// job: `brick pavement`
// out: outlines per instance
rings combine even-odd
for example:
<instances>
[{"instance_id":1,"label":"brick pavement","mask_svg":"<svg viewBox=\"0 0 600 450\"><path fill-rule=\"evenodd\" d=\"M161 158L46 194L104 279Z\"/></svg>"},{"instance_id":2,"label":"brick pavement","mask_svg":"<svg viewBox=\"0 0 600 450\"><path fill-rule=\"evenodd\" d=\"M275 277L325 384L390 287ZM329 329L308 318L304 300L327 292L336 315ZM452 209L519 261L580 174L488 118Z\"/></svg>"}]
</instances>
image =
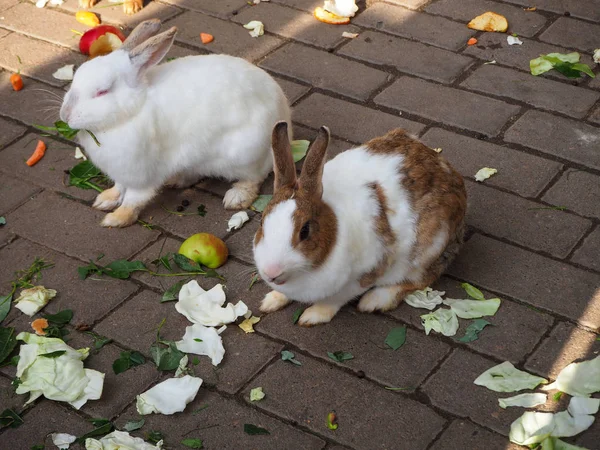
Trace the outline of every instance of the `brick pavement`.
<instances>
[{"instance_id":1,"label":"brick pavement","mask_svg":"<svg viewBox=\"0 0 600 450\"><path fill-rule=\"evenodd\" d=\"M583 62L592 64L589 52L599 46L600 8L598 1L560 0L363 0L351 25L338 27L321 24L310 15L318 0L274 0L253 7L243 0L157 0L133 17L124 16L120 6L94 8L106 22L131 27L148 17L159 17L180 30L170 57L221 52L245 57L275 75L293 105L296 138L311 138L321 124L331 127L333 155L397 126L405 128L432 147L439 147L466 179L469 192L468 240L460 256L436 286L454 296L463 295L459 283L465 280L504 300L502 307L478 340L465 345L435 334L424 336L417 311L404 304L390 313L364 316L347 306L330 325L307 330L291 324L296 305L262 319L251 336L232 325L223 335L226 357L217 369L203 357L195 372L205 380L196 400L178 416L149 416L139 436L150 430L162 430L169 448L182 448L179 442L192 433L203 439L205 448L316 449L517 449L507 441L508 427L522 410L498 408L495 394L472 384L474 377L504 359L534 373L553 378L569 361L596 356L600 350L600 205L600 78L569 80L554 72L535 78L528 73L529 60L545 52L581 51ZM23 412L25 423L21 428L0 430L0 448L21 450L49 440L47 433L58 431L79 435L92 429L89 417L112 418L119 427L135 417L135 396L166 376L150 362L115 376L110 366L122 350L135 349L147 355L154 328L165 316L164 338L178 339L188 323L169 303L159 304L160 295L174 282L141 273L128 280L78 280L76 268L103 253L106 259L129 258L150 263L163 251L175 251L186 236L203 230L225 238L232 256L223 268L229 301L244 300L255 312L268 287L260 283L248 290L252 270L251 239L261 217L257 215L239 231L226 233L227 214L219 202L228 186L217 180L204 180L191 189L164 192L141 216L155 227L151 230L138 225L122 230L106 230L97 225L103 214L90 208L95 192L66 186L63 171L76 164L73 143L46 137L49 153L31 169L23 165L40 133L32 125L52 122L53 93L62 97L67 86L51 76L55 69L67 63L82 64L74 32L86 29L74 20L75 0L56 8L38 9L28 1L0 0L0 213L8 223L0 228L0 288L5 292L15 270L27 267L36 256L53 261L56 266L44 272L43 283L60 292L46 310L74 309L73 325L83 324L115 341L90 356L87 366L107 373L104 397L78 411L44 399L25 410L9 384L15 368L0 368L0 405ZM509 47L503 34L470 31L464 24L487 9L503 13L525 44ZM184 199L206 206L206 217L176 217L160 207L174 208ZM407 323L407 344L396 352L384 349L383 341L389 329ZM568 441L594 449L600 441L600 426ZM266 34L254 40L240 25L253 19L264 21ZM19 67L25 79L25 90L12 92L7 77ZM474 182L474 173L483 166L498 168L498 174L481 184ZM29 320L14 309L4 323L26 331ZM270 436L247 436L242 430L244 422L264 426ZM327 351L349 350L356 358L345 363L333 362ZM90 346L90 338L71 326L72 346ZM326 429L325 415L336 409L340 425L336 432ZM279 361L283 348L294 351L302 367ZM267 397L258 403L249 402L249 389L262 385ZM205 46L197 39L200 31L213 33L216 41ZM341 38L342 30L360 33L355 40ZM465 46L471 35L480 39L476 46ZM205 289L218 281L198 278ZM272 193L271 176L261 192ZM391 392L384 387L405 387L405 391ZM197 414L190 413L206 403L209 407ZM537 12L522 10L534 2Z\"/></svg>"}]
</instances>

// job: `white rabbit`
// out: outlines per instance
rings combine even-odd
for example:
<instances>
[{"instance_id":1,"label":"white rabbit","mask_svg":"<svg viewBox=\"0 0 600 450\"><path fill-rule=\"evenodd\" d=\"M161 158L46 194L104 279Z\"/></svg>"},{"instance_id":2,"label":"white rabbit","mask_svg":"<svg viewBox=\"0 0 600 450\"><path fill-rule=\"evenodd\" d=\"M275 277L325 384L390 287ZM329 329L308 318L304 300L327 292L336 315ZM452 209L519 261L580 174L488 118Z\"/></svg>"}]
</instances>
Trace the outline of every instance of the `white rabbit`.
<instances>
[{"instance_id":1,"label":"white rabbit","mask_svg":"<svg viewBox=\"0 0 600 450\"><path fill-rule=\"evenodd\" d=\"M261 184L272 169L271 130L275 123L282 120L291 123L290 109L286 97L276 81L263 70L240 58L224 55L188 56L157 66L172 45L177 31L175 27L156 35L160 29L160 20L148 20L136 27L119 50L84 63L77 71L61 108L60 117L73 128L91 130L102 146L97 145L88 133L80 132L77 136L93 163L115 182L115 186L98 195L93 207L103 210L117 209L103 218L102 226L126 226L135 222L141 210L165 183L185 188L205 176L222 177L229 180L238 180L226 194L223 201L226 208L235 209L249 207L257 195Z\"/></svg>"},{"instance_id":2,"label":"white rabbit","mask_svg":"<svg viewBox=\"0 0 600 450\"><path fill-rule=\"evenodd\" d=\"M307 326L329 322L342 306L354 298L364 294L358 304L358 310L365 312L394 309L410 291L424 288L437 279L456 255L463 241L466 195L463 179L440 155L398 129L359 147L343 152L324 165L329 136L328 128L322 127L305 160L301 175L297 179L287 134L287 123L281 122L274 127L272 144L274 155L275 193L263 214L262 222L254 240L254 259L260 275L273 289L262 301L261 312L277 311L293 300L313 304L302 313L298 323Z\"/></svg>"}]
</instances>

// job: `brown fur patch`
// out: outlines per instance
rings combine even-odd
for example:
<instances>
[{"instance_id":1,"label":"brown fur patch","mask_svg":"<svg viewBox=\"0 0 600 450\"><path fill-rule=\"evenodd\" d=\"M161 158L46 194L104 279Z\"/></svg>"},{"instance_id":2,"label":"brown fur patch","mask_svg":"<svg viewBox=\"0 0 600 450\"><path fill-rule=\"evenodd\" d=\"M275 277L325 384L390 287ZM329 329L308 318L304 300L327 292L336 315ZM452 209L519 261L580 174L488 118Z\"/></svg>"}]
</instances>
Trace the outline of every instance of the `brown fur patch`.
<instances>
[{"instance_id":1,"label":"brown fur patch","mask_svg":"<svg viewBox=\"0 0 600 450\"><path fill-rule=\"evenodd\" d=\"M466 192L462 176L440 155L410 136L400 129L396 129L381 137L369 141L366 145L371 152L379 154L403 154L405 163L399 168L404 189L408 192L411 205L418 218L417 227L417 240L413 250L413 258L419 258L432 244L437 234L447 225L448 241L444 249L440 253L420 262L423 268L423 283L417 283L426 286L437 279L454 258L463 242L466 210Z\"/></svg>"}]
</instances>

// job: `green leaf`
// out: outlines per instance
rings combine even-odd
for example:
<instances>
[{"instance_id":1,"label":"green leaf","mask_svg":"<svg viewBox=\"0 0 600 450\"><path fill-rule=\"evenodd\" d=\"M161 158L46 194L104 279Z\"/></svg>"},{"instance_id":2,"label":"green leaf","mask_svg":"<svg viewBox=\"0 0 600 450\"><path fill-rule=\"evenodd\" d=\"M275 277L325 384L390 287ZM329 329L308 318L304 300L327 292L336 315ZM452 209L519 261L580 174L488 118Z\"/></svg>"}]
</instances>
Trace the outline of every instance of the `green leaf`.
<instances>
[{"instance_id":1,"label":"green leaf","mask_svg":"<svg viewBox=\"0 0 600 450\"><path fill-rule=\"evenodd\" d=\"M113 431L114 427L112 423L106 419L90 419L93 425L97 427L93 430L81 436L76 439L75 443L83 443L88 438L94 437L103 436Z\"/></svg>"},{"instance_id":2,"label":"green leaf","mask_svg":"<svg viewBox=\"0 0 600 450\"><path fill-rule=\"evenodd\" d=\"M250 435L269 435L270 433L269 431L261 427L251 424L244 424L244 432Z\"/></svg>"},{"instance_id":3,"label":"green leaf","mask_svg":"<svg viewBox=\"0 0 600 450\"><path fill-rule=\"evenodd\" d=\"M0 429L5 427L16 428L23 424L24 422L23 420L17 413L10 409L5 409L0 415Z\"/></svg>"},{"instance_id":4,"label":"green leaf","mask_svg":"<svg viewBox=\"0 0 600 450\"><path fill-rule=\"evenodd\" d=\"M200 204L197 209L197 214L202 217L204 217L206 214L207 213L206 208L204 204Z\"/></svg>"},{"instance_id":5,"label":"green leaf","mask_svg":"<svg viewBox=\"0 0 600 450\"><path fill-rule=\"evenodd\" d=\"M197 366L200 362L200 361L198 357L194 357L191 359L191 363L195 366Z\"/></svg>"},{"instance_id":6,"label":"green leaf","mask_svg":"<svg viewBox=\"0 0 600 450\"><path fill-rule=\"evenodd\" d=\"M58 350L60 351L51 352L38 355L41 357L52 358L50 359L56 358L66 353L66 350Z\"/></svg>"},{"instance_id":7,"label":"green leaf","mask_svg":"<svg viewBox=\"0 0 600 450\"><path fill-rule=\"evenodd\" d=\"M41 444L40 445L36 445L32 446L30 450L45 450L45 445Z\"/></svg>"},{"instance_id":8,"label":"green leaf","mask_svg":"<svg viewBox=\"0 0 600 450\"><path fill-rule=\"evenodd\" d=\"M145 363L145 359L142 354L136 351L126 351L120 353L120 358L114 361L113 365L113 369L114 373L118 375L133 367L141 365Z\"/></svg>"},{"instance_id":9,"label":"green leaf","mask_svg":"<svg viewBox=\"0 0 600 450\"><path fill-rule=\"evenodd\" d=\"M327 414L327 426L329 430L337 430L338 426L336 413L333 411Z\"/></svg>"},{"instance_id":10,"label":"green leaf","mask_svg":"<svg viewBox=\"0 0 600 450\"><path fill-rule=\"evenodd\" d=\"M58 325L66 325L72 320L73 316L73 311L70 309L66 309L55 314L43 314L43 317L51 323Z\"/></svg>"},{"instance_id":11,"label":"green leaf","mask_svg":"<svg viewBox=\"0 0 600 450\"><path fill-rule=\"evenodd\" d=\"M146 271L147 269L144 263L140 261L116 260L104 267L103 273L111 277L121 279L128 279L131 273L138 271Z\"/></svg>"},{"instance_id":12,"label":"green leaf","mask_svg":"<svg viewBox=\"0 0 600 450\"><path fill-rule=\"evenodd\" d=\"M195 415L199 413L205 409L209 407L209 404L204 404L199 408L192 412L192 415Z\"/></svg>"},{"instance_id":13,"label":"green leaf","mask_svg":"<svg viewBox=\"0 0 600 450\"><path fill-rule=\"evenodd\" d=\"M185 439L180 443L183 445L189 448L196 449L202 449L203 447L203 441L200 439L195 438L191 438L189 439Z\"/></svg>"},{"instance_id":14,"label":"green leaf","mask_svg":"<svg viewBox=\"0 0 600 450\"><path fill-rule=\"evenodd\" d=\"M173 258L174 262L183 270L187 272L204 272L199 264L183 255L178 253L174 253Z\"/></svg>"},{"instance_id":15,"label":"green leaf","mask_svg":"<svg viewBox=\"0 0 600 450\"><path fill-rule=\"evenodd\" d=\"M139 429L142 428L145 422L145 418L144 420L143 418L138 421L128 421L123 427L124 430L128 432L134 431Z\"/></svg>"},{"instance_id":16,"label":"green leaf","mask_svg":"<svg viewBox=\"0 0 600 450\"><path fill-rule=\"evenodd\" d=\"M258 273L255 273L252 277L250 283L249 288L248 286L248 291L250 291L254 285L255 284L260 280L260 277Z\"/></svg>"},{"instance_id":17,"label":"green leaf","mask_svg":"<svg viewBox=\"0 0 600 450\"><path fill-rule=\"evenodd\" d=\"M13 294L12 294L4 296L0 296L0 323L5 319L9 312L10 311Z\"/></svg>"},{"instance_id":18,"label":"green leaf","mask_svg":"<svg viewBox=\"0 0 600 450\"><path fill-rule=\"evenodd\" d=\"M298 308L294 313L292 318L293 324L296 324L304 311L304 308Z\"/></svg>"},{"instance_id":19,"label":"green leaf","mask_svg":"<svg viewBox=\"0 0 600 450\"><path fill-rule=\"evenodd\" d=\"M384 342L387 345L394 350L396 350L404 345L406 338L406 326L404 326L393 328L388 334Z\"/></svg>"},{"instance_id":20,"label":"green leaf","mask_svg":"<svg viewBox=\"0 0 600 450\"><path fill-rule=\"evenodd\" d=\"M158 343L153 344L150 349L150 353L157 368L164 371L175 370L178 368L180 360L186 355L179 350L178 350L174 342L169 342L168 347L163 347Z\"/></svg>"},{"instance_id":21,"label":"green leaf","mask_svg":"<svg viewBox=\"0 0 600 450\"><path fill-rule=\"evenodd\" d=\"M100 427L111 423L109 419L101 418L92 418L88 421L93 424L92 425L96 427Z\"/></svg>"},{"instance_id":22,"label":"green leaf","mask_svg":"<svg viewBox=\"0 0 600 450\"><path fill-rule=\"evenodd\" d=\"M588 65L581 63L577 63L573 64L572 69L577 70L586 74L592 78L595 78L595 74L592 71Z\"/></svg>"},{"instance_id":23,"label":"green leaf","mask_svg":"<svg viewBox=\"0 0 600 450\"><path fill-rule=\"evenodd\" d=\"M281 359L284 361L289 361L294 364L299 366L302 365L301 362L297 361L293 352L285 350L281 352Z\"/></svg>"},{"instance_id":24,"label":"green leaf","mask_svg":"<svg viewBox=\"0 0 600 450\"><path fill-rule=\"evenodd\" d=\"M157 259L151 262L154 264L159 264L166 268L168 271L172 271L172 268L169 259L172 254L173 253L169 253Z\"/></svg>"},{"instance_id":25,"label":"green leaf","mask_svg":"<svg viewBox=\"0 0 600 450\"><path fill-rule=\"evenodd\" d=\"M413 387L383 387L387 390L394 391L398 391L411 390L416 389Z\"/></svg>"},{"instance_id":26,"label":"green leaf","mask_svg":"<svg viewBox=\"0 0 600 450\"><path fill-rule=\"evenodd\" d=\"M465 331L465 335L461 338L457 340L460 342L467 343L477 340L480 332L487 326L493 324L484 319L479 318L472 321Z\"/></svg>"},{"instance_id":27,"label":"green leaf","mask_svg":"<svg viewBox=\"0 0 600 450\"><path fill-rule=\"evenodd\" d=\"M462 283L461 286L471 298L478 300L485 300L485 298L483 294L480 290L468 283Z\"/></svg>"},{"instance_id":28,"label":"green leaf","mask_svg":"<svg viewBox=\"0 0 600 450\"><path fill-rule=\"evenodd\" d=\"M553 396L553 400L557 402L561 399L564 393L561 391L557 391Z\"/></svg>"},{"instance_id":29,"label":"green leaf","mask_svg":"<svg viewBox=\"0 0 600 450\"><path fill-rule=\"evenodd\" d=\"M310 142L307 140L295 140L291 142L291 149L294 162L295 163L303 159L307 152Z\"/></svg>"},{"instance_id":30,"label":"green leaf","mask_svg":"<svg viewBox=\"0 0 600 450\"><path fill-rule=\"evenodd\" d=\"M348 360L354 359L354 357L351 353L342 351L337 351L335 352L327 352L328 356L333 360L340 363L344 362Z\"/></svg>"},{"instance_id":31,"label":"green leaf","mask_svg":"<svg viewBox=\"0 0 600 450\"><path fill-rule=\"evenodd\" d=\"M164 440L164 436L160 431L156 431L152 430L147 434L146 439L150 442L154 444L158 443L159 441Z\"/></svg>"},{"instance_id":32,"label":"green leaf","mask_svg":"<svg viewBox=\"0 0 600 450\"><path fill-rule=\"evenodd\" d=\"M189 279L185 279L176 283L167 290L163 295L161 299L161 303L166 302L178 300L178 295L183 285L189 281Z\"/></svg>"},{"instance_id":33,"label":"green leaf","mask_svg":"<svg viewBox=\"0 0 600 450\"><path fill-rule=\"evenodd\" d=\"M17 344L15 329L11 327L0 327L0 365L4 362L15 348Z\"/></svg>"},{"instance_id":34,"label":"green leaf","mask_svg":"<svg viewBox=\"0 0 600 450\"><path fill-rule=\"evenodd\" d=\"M4 216L0 216L0 225L5 225L6 223L6 218Z\"/></svg>"},{"instance_id":35,"label":"green leaf","mask_svg":"<svg viewBox=\"0 0 600 450\"><path fill-rule=\"evenodd\" d=\"M113 339L102 336L90 331L84 333L87 334L91 336L94 340L94 350L99 350L104 346L113 341Z\"/></svg>"},{"instance_id":36,"label":"green leaf","mask_svg":"<svg viewBox=\"0 0 600 450\"><path fill-rule=\"evenodd\" d=\"M272 198L274 196L270 195L259 195L255 201L253 203L250 208L251 209L258 212L263 212L266 207Z\"/></svg>"}]
</instances>

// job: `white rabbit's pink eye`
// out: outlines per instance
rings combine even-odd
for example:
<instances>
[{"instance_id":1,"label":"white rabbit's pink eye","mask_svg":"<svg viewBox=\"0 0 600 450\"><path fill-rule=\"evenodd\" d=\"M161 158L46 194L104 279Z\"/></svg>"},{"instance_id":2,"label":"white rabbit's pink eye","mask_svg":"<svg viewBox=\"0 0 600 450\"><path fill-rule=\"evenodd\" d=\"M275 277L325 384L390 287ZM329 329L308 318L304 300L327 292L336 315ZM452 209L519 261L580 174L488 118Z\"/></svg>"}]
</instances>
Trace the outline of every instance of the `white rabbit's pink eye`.
<instances>
[{"instance_id":1,"label":"white rabbit's pink eye","mask_svg":"<svg viewBox=\"0 0 600 450\"><path fill-rule=\"evenodd\" d=\"M101 90L97 92L94 97L99 97L105 95L110 91L108 90Z\"/></svg>"}]
</instances>

